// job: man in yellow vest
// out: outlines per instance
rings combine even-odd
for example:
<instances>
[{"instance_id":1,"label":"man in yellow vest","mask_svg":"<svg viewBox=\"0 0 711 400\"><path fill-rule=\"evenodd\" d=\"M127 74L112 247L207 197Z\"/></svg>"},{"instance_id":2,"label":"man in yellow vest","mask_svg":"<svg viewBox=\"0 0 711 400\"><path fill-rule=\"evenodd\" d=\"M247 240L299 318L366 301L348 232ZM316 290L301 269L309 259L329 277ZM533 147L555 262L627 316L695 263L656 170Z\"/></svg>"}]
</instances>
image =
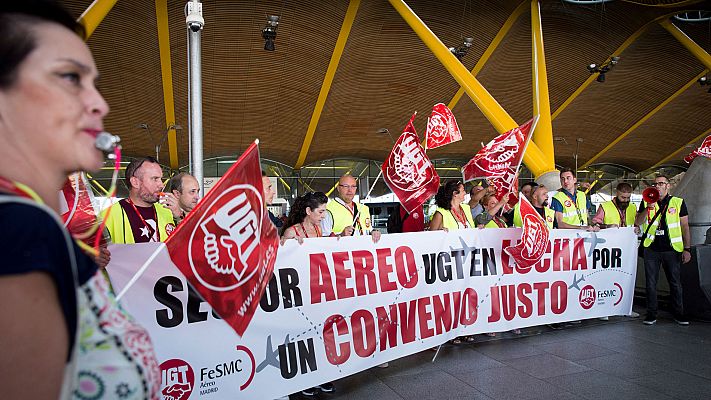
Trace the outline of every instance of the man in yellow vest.
<instances>
[{"instance_id":1,"label":"man in yellow vest","mask_svg":"<svg viewBox=\"0 0 711 400\"><path fill-rule=\"evenodd\" d=\"M636 214L636 207L630 204L632 192L632 187L629 183L621 182L616 186L616 196L609 201L603 203L599 206L596 214L591 221L602 228L621 227L627 227L634 226Z\"/></svg>"},{"instance_id":2,"label":"man in yellow vest","mask_svg":"<svg viewBox=\"0 0 711 400\"><path fill-rule=\"evenodd\" d=\"M652 325L656 323L657 313L657 294L656 289L660 267L662 265L669 284L673 307L673 318L680 325L689 325L688 320L684 317L682 290L680 275L681 268L680 263L687 263L691 260L690 237L687 206L680 197L669 196L669 181L666 176L660 175L655 178L655 185L660 194L658 202L648 204L644 201L641 202L636 218L636 222L645 236L643 241L646 290L647 314L644 320L644 325Z\"/></svg>"},{"instance_id":3,"label":"man in yellow vest","mask_svg":"<svg viewBox=\"0 0 711 400\"><path fill-rule=\"evenodd\" d=\"M555 217L558 228L565 229L584 229L588 231L599 231L599 227L590 226L588 222L588 209L593 207L588 200L585 193L576 189L577 178L571 169L564 169L560 174L561 188L554 196L552 200L551 207L555 212Z\"/></svg>"},{"instance_id":4,"label":"man in yellow vest","mask_svg":"<svg viewBox=\"0 0 711 400\"><path fill-rule=\"evenodd\" d=\"M113 243L138 243L154 241L161 242L165 241L175 228L174 217L180 216L182 212L177 198L171 193L163 193L162 170L156 159L150 156L134 159L125 169L125 182L129 190L129 198L122 199L111 207L106 223L106 227Z\"/></svg>"},{"instance_id":5,"label":"man in yellow vest","mask_svg":"<svg viewBox=\"0 0 711 400\"><path fill-rule=\"evenodd\" d=\"M372 235L373 241L377 242L380 238L381 233L377 230L372 230L372 223L370 213L368 207L354 200L358 188L356 179L351 175L347 174L340 177L337 189L338 196L327 203L327 212L321 223L323 235L326 236L332 233L338 236L345 236Z\"/></svg>"},{"instance_id":6,"label":"man in yellow vest","mask_svg":"<svg viewBox=\"0 0 711 400\"><path fill-rule=\"evenodd\" d=\"M551 208L547 207L549 198L548 193L548 189L543 185L535 185L531 194L527 196L534 208L546 223L549 229L554 229L556 226L555 213ZM513 225L516 227L522 227L522 218L520 213L520 209L517 204L514 211L513 218Z\"/></svg>"}]
</instances>

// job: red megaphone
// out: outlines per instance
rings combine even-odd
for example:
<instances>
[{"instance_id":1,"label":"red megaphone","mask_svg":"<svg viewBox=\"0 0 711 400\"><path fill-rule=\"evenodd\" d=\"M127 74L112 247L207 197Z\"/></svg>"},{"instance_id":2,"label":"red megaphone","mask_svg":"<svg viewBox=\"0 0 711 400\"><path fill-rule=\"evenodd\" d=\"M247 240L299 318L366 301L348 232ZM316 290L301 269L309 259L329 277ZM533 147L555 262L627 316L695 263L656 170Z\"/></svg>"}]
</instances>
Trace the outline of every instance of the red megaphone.
<instances>
[{"instance_id":1,"label":"red megaphone","mask_svg":"<svg viewBox=\"0 0 711 400\"><path fill-rule=\"evenodd\" d=\"M648 204L656 203L660 198L660 193L655 187L651 186L645 189L642 194L643 198L644 201Z\"/></svg>"}]
</instances>

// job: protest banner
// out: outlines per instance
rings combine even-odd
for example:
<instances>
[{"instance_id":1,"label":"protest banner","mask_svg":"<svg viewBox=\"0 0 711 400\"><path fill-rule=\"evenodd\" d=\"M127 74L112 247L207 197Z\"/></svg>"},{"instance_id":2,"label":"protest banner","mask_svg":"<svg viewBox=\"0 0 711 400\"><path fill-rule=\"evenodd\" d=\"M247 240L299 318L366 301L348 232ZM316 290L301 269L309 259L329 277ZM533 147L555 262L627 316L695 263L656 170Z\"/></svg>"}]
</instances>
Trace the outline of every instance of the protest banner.
<instances>
[{"instance_id":1,"label":"protest banner","mask_svg":"<svg viewBox=\"0 0 711 400\"><path fill-rule=\"evenodd\" d=\"M272 399L355 373L395 359L433 347L458 336L613 315L628 315L631 311L636 269L636 237L632 228L607 229L597 233L574 230L553 230L542 260L529 267L517 267L502 249L516 243L521 236L520 228L473 230L469 229L384 235L377 244L367 237L323 238L305 239L301 246L294 239L279 248L273 275L246 331L239 337L189 286L164 250L158 253L152 264L123 297L123 306L150 332L162 370L164 399ZM111 246L112 262L107 268L113 284L119 291L160 244L149 243Z\"/></svg>"}]
</instances>

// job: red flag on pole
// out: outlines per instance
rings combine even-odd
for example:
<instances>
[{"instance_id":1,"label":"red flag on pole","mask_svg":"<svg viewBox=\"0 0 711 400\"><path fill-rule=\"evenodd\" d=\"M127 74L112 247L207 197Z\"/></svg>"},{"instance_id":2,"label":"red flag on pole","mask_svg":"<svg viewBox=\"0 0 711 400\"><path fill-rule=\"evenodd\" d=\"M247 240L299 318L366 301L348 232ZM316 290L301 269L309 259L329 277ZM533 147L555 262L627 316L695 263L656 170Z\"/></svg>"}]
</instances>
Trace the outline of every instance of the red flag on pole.
<instances>
[{"instance_id":1,"label":"red flag on pole","mask_svg":"<svg viewBox=\"0 0 711 400\"><path fill-rule=\"evenodd\" d=\"M433 106L432 113L428 121L425 134L426 138L426 149L432 149L461 140L462 136L454 116L450 109L441 102Z\"/></svg>"},{"instance_id":2,"label":"red flag on pole","mask_svg":"<svg viewBox=\"0 0 711 400\"><path fill-rule=\"evenodd\" d=\"M413 115L382 166L384 181L397 197L404 208L411 213L437 192L440 180L433 165L419 142L418 136L412 123L415 115Z\"/></svg>"},{"instance_id":3,"label":"red flag on pole","mask_svg":"<svg viewBox=\"0 0 711 400\"><path fill-rule=\"evenodd\" d=\"M256 140L231 167L167 240L166 244L172 260L191 284L222 318L241 336L246 330L273 271L279 241L277 233L268 216L264 202L258 146Z\"/></svg>"},{"instance_id":4,"label":"red flag on pole","mask_svg":"<svg viewBox=\"0 0 711 400\"><path fill-rule=\"evenodd\" d=\"M698 156L703 156L711 159L711 135L708 135L702 143L700 147L699 147L684 158L684 162L690 163Z\"/></svg>"},{"instance_id":5,"label":"red flag on pole","mask_svg":"<svg viewBox=\"0 0 711 400\"><path fill-rule=\"evenodd\" d=\"M521 241L516 245L505 248L504 251L509 254L520 268L529 268L539 261L545 252L549 241L550 232L546 223L531 204L525 196L521 196L520 205L519 209L521 214L522 224L522 232Z\"/></svg>"},{"instance_id":6,"label":"red flag on pole","mask_svg":"<svg viewBox=\"0 0 711 400\"><path fill-rule=\"evenodd\" d=\"M496 198L500 199L505 195L510 195L509 206L515 205L517 196L516 188L517 184L516 178L519 167L538 118L536 117L522 125L496 137L481 149L462 169L463 181L467 182L479 178L487 179L497 190Z\"/></svg>"}]
</instances>

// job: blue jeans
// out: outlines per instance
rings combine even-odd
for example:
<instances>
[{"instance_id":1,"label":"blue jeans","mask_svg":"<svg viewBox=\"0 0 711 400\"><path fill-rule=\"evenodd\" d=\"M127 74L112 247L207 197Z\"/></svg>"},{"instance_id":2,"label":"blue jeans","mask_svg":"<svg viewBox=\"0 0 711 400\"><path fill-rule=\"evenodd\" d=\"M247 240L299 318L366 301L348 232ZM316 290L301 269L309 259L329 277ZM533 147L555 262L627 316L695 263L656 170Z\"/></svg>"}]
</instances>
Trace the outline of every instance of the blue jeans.
<instances>
[{"instance_id":1,"label":"blue jeans","mask_svg":"<svg viewBox=\"0 0 711 400\"><path fill-rule=\"evenodd\" d=\"M660 266L662 266L669 284L674 315L683 316L683 302L681 281L680 277L681 259L681 253L674 251L657 252L649 248L644 248L644 258L646 289L647 312L649 315L656 316L658 310L657 291L657 284L659 276Z\"/></svg>"}]
</instances>

